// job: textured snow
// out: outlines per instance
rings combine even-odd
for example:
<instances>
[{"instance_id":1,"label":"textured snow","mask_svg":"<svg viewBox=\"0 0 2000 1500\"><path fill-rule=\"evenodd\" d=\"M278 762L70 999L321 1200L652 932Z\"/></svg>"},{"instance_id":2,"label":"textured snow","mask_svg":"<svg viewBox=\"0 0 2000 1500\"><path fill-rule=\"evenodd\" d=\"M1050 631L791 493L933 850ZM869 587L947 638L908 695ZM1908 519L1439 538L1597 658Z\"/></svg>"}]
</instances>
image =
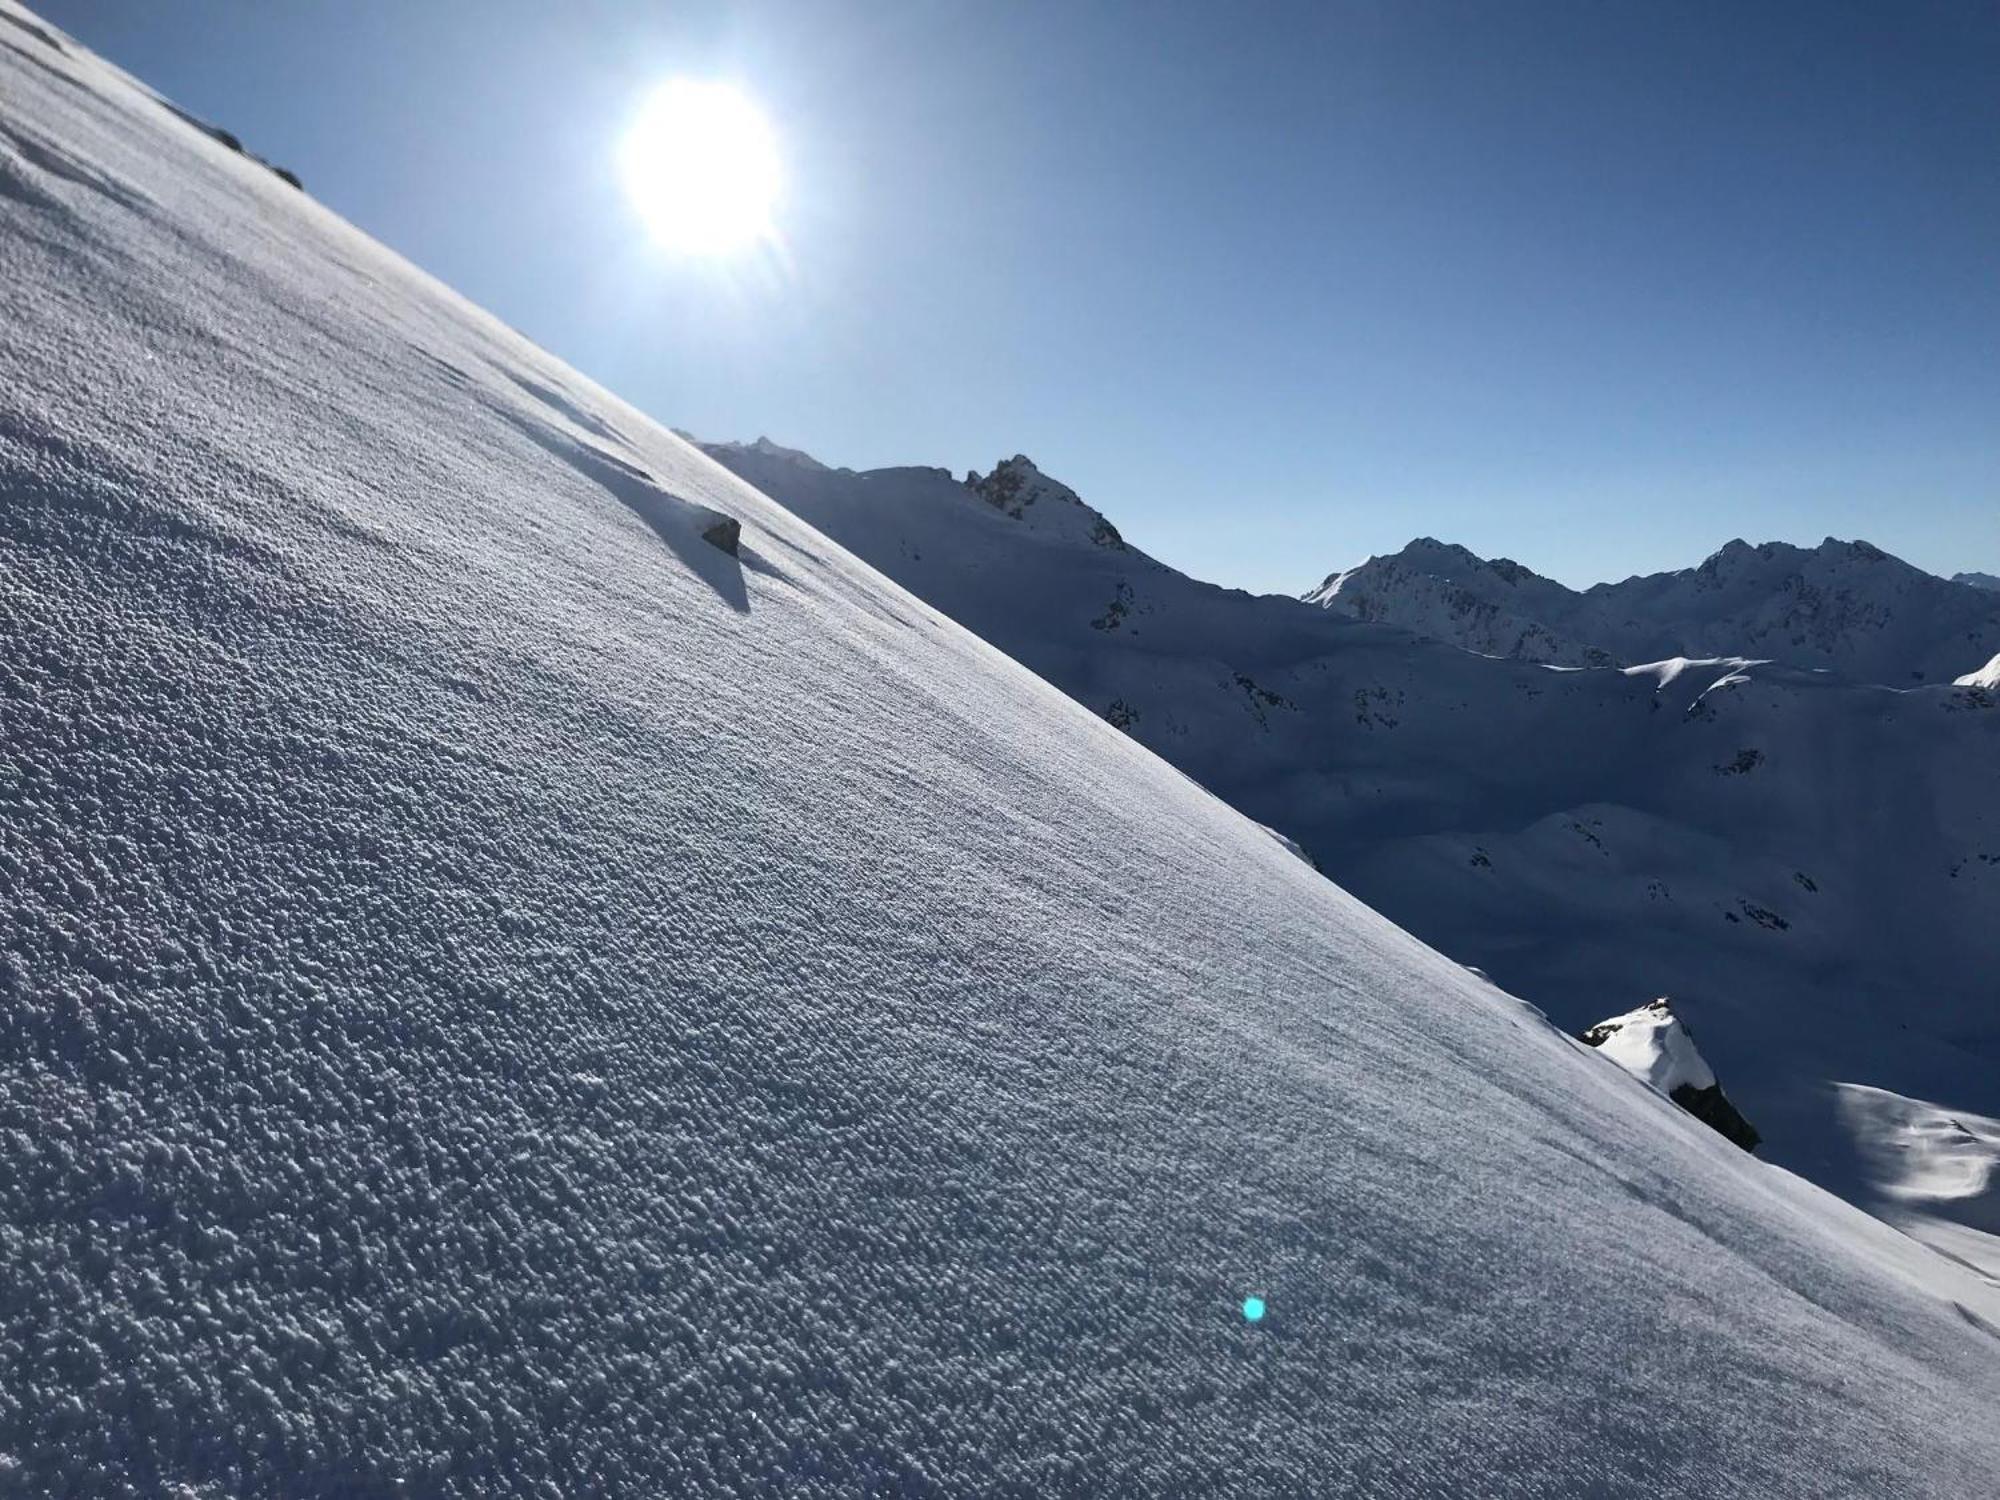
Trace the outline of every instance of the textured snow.
<instances>
[{"instance_id":1,"label":"textured snow","mask_svg":"<svg viewBox=\"0 0 2000 1500\"><path fill-rule=\"evenodd\" d=\"M1600 1053L1665 1096L1682 1086L1705 1090L1716 1085L1715 1075L1701 1055L1682 1020L1668 1009L1641 1007L1598 1024L1608 1032L1598 1046Z\"/></svg>"},{"instance_id":2,"label":"textured snow","mask_svg":"<svg viewBox=\"0 0 2000 1500\"><path fill-rule=\"evenodd\" d=\"M1971 659L2000 650L2000 600L1966 574L1946 582L1865 543L1827 539L1816 548L1731 541L1699 566L1573 591L1508 559L1484 560L1464 548L1425 538L1329 578L1305 600L1358 619L1390 623L1481 653L1572 665L1602 666L1676 656L1752 655L1803 668L1824 668L1858 681L1900 686L1948 681Z\"/></svg>"},{"instance_id":3,"label":"textured snow","mask_svg":"<svg viewBox=\"0 0 2000 1500\"><path fill-rule=\"evenodd\" d=\"M0 989L9 1013L0 1080L0 1471L20 1493L229 1495L1981 1494L2000 1486L2000 1306L1978 1278L1788 1174L1762 1167L1337 889L1220 801L656 426L10 7L0 9L0 253ZM690 538L691 506L742 522L738 556Z\"/></svg>"}]
</instances>

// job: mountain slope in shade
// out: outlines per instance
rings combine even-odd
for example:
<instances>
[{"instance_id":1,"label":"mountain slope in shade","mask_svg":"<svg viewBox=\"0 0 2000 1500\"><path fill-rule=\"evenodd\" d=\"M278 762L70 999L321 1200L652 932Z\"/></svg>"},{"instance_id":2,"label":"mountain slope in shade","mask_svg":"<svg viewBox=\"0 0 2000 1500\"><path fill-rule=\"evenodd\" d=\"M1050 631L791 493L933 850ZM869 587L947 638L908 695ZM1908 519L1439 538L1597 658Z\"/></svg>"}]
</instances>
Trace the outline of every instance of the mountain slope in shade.
<instances>
[{"instance_id":1,"label":"mountain slope in shade","mask_svg":"<svg viewBox=\"0 0 2000 1500\"><path fill-rule=\"evenodd\" d=\"M2000 651L2000 596L1923 572L1867 544L1828 539L1815 549L1732 541L1699 566L1575 591L1506 559L1485 560L1462 548L1427 539L1329 578L1306 599L1358 619L1391 623L1482 653L1566 665L1634 664L1675 656L1745 655L1896 687L1950 681Z\"/></svg>"},{"instance_id":2,"label":"mountain slope in shade","mask_svg":"<svg viewBox=\"0 0 2000 1500\"><path fill-rule=\"evenodd\" d=\"M2000 575L1975 571L1954 573L1951 581L1961 584L1990 591L2000 591Z\"/></svg>"},{"instance_id":3,"label":"mountain slope in shade","mask_svg":"<svg viewBox=\"0 0 2000 1500\"><path fill-rule=\"evenodd\" d=\"M1986 1114L2000 1113L2000 1015L1991 984L2000 956L2000 717L1987 694L1941 686L1900 692L1739 658L1672 659L1632 669L1566 670L1479 655L1280 597L1255 597L1190 580L1133 548L1038 532L936 469L846 471L718 443L710 454L1264 824L1298 841L1329 875L1404 926L1580 1032L1619 998L1672 994L1771 1157L1873 1207L1882 1205L1829 1085L1853 1081Z\"/></svg>"},{"instance_id":4,"label":"mountain slope in shade","mask_svg":"<svg viewBox=\"0 0 2000 1500\"><path fill-rule=\"evenodd\" d=\"M1256 826L761 495L7 4L0 13L0 704L6 727L0 794L0 1358L0 1474L20 1493L270 1496L1046 1494L1973 1494L2000 1484L2000 1305L1979 1279L1794 1178L1765 1168L1329 884ZM741 523L734 553L704 541L708 510Z\"/></svg>"}]
</instances>

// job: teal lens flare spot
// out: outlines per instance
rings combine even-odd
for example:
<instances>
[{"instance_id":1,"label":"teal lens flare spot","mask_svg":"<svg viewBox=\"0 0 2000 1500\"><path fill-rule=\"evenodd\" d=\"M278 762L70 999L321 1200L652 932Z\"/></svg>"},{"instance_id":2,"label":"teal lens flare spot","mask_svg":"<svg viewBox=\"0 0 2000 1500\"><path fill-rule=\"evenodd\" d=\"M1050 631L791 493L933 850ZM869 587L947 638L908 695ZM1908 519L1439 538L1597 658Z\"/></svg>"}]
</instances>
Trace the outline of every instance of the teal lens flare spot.
<instances>
[{"instance_id":1,"label":"teal lens flare spot","mask_svg":"<svg viewBox=\"0 0 2000 1500\"><path fill-rule=\"evenodd\" d=\"M1266 1308L1263 1299L1255 1296L1245 1297L1242 1306L1242 1314L1246 1321L1253 1323L1260 1321L1264 1316Z\"/></svg>"}]
</instances>

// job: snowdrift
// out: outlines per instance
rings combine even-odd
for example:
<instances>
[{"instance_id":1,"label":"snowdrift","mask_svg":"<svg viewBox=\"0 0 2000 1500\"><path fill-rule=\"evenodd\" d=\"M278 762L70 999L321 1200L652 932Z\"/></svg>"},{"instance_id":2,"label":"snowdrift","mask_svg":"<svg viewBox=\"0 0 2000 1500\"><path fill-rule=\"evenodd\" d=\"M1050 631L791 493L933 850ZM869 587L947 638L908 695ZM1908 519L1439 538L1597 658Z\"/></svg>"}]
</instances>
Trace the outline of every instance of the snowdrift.
<instances>
[{"instance_id":1,"label":"snowdrift","mask_svg":"<svg viewBox=\"0 0 2000 1500\"><path fill-rule=\"evenodd\" d=\"M0 1034L0 1472L22 1493L337 1494L1978 1494L2000 1487L2000 1309L1979 1279L1727 1142L1334 888L1257 826L655 425L392 256L53 31L0 7Z\"/></svg>"}]
</instances>

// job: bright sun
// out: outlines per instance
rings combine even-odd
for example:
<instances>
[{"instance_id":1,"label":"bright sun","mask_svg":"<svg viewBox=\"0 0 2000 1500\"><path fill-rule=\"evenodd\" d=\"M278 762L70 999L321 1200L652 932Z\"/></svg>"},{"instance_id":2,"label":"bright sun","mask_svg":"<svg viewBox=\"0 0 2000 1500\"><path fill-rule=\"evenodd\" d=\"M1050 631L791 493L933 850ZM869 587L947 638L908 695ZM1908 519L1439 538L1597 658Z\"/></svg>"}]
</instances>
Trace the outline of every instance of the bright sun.
<instances>
[{"instance_id":1,"label":"bright sun","mask_svg":"<svg viewBox=\"0 0 2000 1500\"><path fill-rule=\"evenodd\" d=\"M775 138L763 116L744 96L726 84L682 78L669 81L648 98L621 144L620 165L628 194L657 241L673 250L700 255L724 254L770 236L781 173Z\"/></svg>"}]
</instances>

